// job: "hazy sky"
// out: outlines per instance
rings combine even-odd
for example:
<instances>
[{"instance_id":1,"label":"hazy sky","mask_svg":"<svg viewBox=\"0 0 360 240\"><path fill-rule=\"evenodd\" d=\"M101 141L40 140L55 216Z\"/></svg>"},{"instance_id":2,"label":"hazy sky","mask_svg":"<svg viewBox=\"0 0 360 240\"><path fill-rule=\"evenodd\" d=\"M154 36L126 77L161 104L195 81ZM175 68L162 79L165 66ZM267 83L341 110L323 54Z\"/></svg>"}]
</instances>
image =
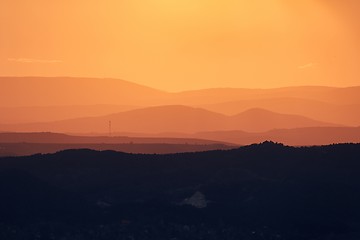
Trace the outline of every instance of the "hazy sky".
<instances>
[{"instance_id":1,"label":"hazy sky","mask_svg":"<svg viewBox=\"0 0 360 240\"><path fill-rule=\"evenodd\" d=\"M0 76L65 76L114 77L170 91L214 87L243 87L262 88L301 85L319 85L342 86L360 85L360 1L355 0L101 0L0 0Z\"/></svg>"}]
</instances>

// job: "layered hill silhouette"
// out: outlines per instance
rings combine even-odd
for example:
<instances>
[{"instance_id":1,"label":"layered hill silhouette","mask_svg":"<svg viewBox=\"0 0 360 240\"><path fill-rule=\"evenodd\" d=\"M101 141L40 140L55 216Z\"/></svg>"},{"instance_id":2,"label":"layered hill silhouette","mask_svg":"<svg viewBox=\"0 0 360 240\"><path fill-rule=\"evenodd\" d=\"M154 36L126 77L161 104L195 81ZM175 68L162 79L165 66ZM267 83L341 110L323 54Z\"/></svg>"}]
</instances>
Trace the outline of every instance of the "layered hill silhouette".
<instances>
[{"instance_id":1,"label":"layered hill silhouette","mask_svg":"<svg viewBox=\"0 0 360 240\"><path fill-rule=\"evenodd\" d=\"M293 115L275 113L262 109L252 109L233 116L228 116L212 112L202 109L176 105L162 106L145 108L98 117L74 119L54 122L33 123L27 124L0 125L0 131L40 132L47 131L51 132L74 133L103 133L108 132L108 122L112 121L112 128L114 132L160 133L165 132L192 133L207 131L241 130L252 132L261 132L274 129L285 128L317 127L326 126L338 126L335 124L317 121L305 117Z\"/></svg>"},{"instance_id":2,"label":"layered hill silhouette","mask_svg":"<svg viewBox=\"0 0 360 240\"><path fill-rule=\"evenodd\" d=\"M73 149L111 150L131 153L154 154L164 154L186 152L196 152L214 150L222 150L235 148L235 144L226 143L217 141L189 138L172 138L158 137L148 138L117 136L112 137L98 136L77 136L54 133L0 133L0 156L23 156L27 155L53 153L64 150Z\"/></svg>"},{"instance_id":3,"label":"layered hill silhouette","mask_svg":"<svg viewBox=\"0 0 360 240\"><path fill-rule=\"evenodd\" d=\"M278 129L262 132L248 132L239 130L221 131L215 131L199 132L191 134L177 133L144 134L138 133L122 133L130 137L166 138L167 137L178 138L191 138L204 139L223 142L238 145L246 145L258 142L269 141L281 142L287 145L294 146L313 146L326 145L336 143L360 143L360 127L308 127L306 128Z\"/></svg>"},{"instance_id":4,"label":"layered hill silhouette","mask_svg":"<svg viewBox=\"0 0 360 240\"><path fill-rule=\"evenodd\" d=\"M56 133L46 132L34 132L32 133L28 132L24 133L10 132L0 132L0 143L38 143L61 144L81 144L85 143L104 144L116 144L131 143L135 144L139 143L143 144L158 143L181 144L196 144L200 145L213 144L226 144L223 142L191 138L160 138L162 137L154 138L137 137L117 136L79 136Z\"/></svg>"},{"instance_id":5,"label":"layered hill silhouette","mask_svg":"<svg viewBox=\"0 0 360 240\"><path fill-rule=\"evenodd\" d=\"M259 133L252 133L241 131L229 131L207 132L197 133L186 137L195 137L204 139L208 139L227 142L242 145L247 145L256 142L260 142L269 140L277 142L282 142L288 145L295 146L302 146L325 145L336 143L360 143L360 127L310 127L308 128L280 129ZM185 137L186 135L177 135L179 136Z\"/></svg>"},{"instance_id":6,"label":"layered hill silhouette","mask_svg":"<svg viewBox=\"0 0 360 240\"><path fill-rule=\"evenodd\" d=\"M360 126L360 108L360 104L337 104L301 98L287 97L285 98L277 98L259 99L228 102L213 104L200 105L199 107L212 111L228 115L232 115L254 108L260 108L275 112L299 115L322 121L329 121L334 123L352 126Z\"/></svg>"},{"instance_id":7,"label":"layered hill silhouette","mask_svg":"<svg viewBox=\"0 0 360 240\"><path fill-rule=\"evenodd\" d=\"M314 86L302 87L293 87L266 89L217 88L178 92L172 93L158 90L130 82L118 79L84 78L56 77L57 78L35 77L0 77L2 87L0 90L0 107L47 106L82 105L104 104L121 105L140 106L172 104L187 105L211 104L234 101L275 98L300 98L320 101L337 104L360 104L360 87L354 87L342 88Z\"/></svg>"},{"instance_id":8,"label":"layered hill silhouette","mask_svg":"<svg viewBox=\"0 0 360 240\"><path fill-rule=\"evenodd\" d=\"M309 128L280 129L257 133L252 133L238 130L228 131L217 131L190 133L191 134L177 133L145 134L141 133L122 133L122 136L115 136L121 133L115 133L114 137L94 136L78 136L55 133L44 133L40 132L36 133L0 133L0 156L19 155L26 155L38 153L50 153L66 149L81 148L86 148L98 150L113 150L136 153L166 153L200 151L214 149L227 149L232 148L237 145L247 145L256 142L270 141L281 142L291 146L313 146L326 145L336 143L360 143L360 127L307 127Z\"/></svg>"},{"instance_id":9,"label":"layered hill silhouette","mask_svg":"<svg viewBox=\"0 0 360 240\"><path fill-rule=\"evenodd\" d=\"M360 104L360 87L353 87L341 88L318 86L301 86L297 87L274 88L270 89L252 89L230 88L220 88L197 90L180 92L173 95L174 99L179 102L182 101L182 104L188 105L195 104L210 104L235 101L246 100L282 98L298 98L307 99L326 102L336 104Z\"/></svg>"},{"instance_id":10,"label":"layered hill silhouette","mask_svg":"<svg viewBox=\"0 0 360 240\"><path fill-rule=\"evenodd\" d=\"M84 117L97 117L108 114L155 106L168 105L182 105L196 107L227 115L234 115L253 108L259 108L274 112L304 116L315 120L343 125L360 126L360 117L357 110L360 105L360 87L337 88L316 86L263 89L220 88L210 89L204 89L180 92L166 92L126 81L117 79L81 78L59 77L55 78L37 77L0 77L1 86L0 93L0 124L56 121Z\"/></svg>"},{"instance_id":11,"label":"layered hill silhouette","mask_svg":"<svg viewBox=\"0 0 360 240\"><path fill-rule=\"evenodd\" d=\"M345 105L335 104L313 100L297 98L273 98L267 99L244 100L240 101L209 104L194 106L218 113L230 116L255 108L259 108L274 112L298 115L326 122L332 122L338 124L352 126L360 126L360 112L358 111L360 104L349 104ZM38 122L42 122L57 121L85 117L94 117L121 112L144 108L141 106L98 104L96 105L60 106L19 107L0 107L0 124L12 124Z\"/></svg>"},{"instance_id":12,"label":"layered hill silhouette","mask_svg":"<svg viewBox=\"0 0 360 240\"><path fill-rule=\"evenodd\" d=\"M195 106L206 110L230 116L255 108L259 108L274 112L298 115L317 120L326 122L330 122L342 125L355 126L360 126L360 112L358 111L360 104L339 105L312 100L296 98L275 98L271 99L267 99L247 100ZM98 105L59 106L29 107L0 107L0 124L12 124L38 122L42 122L57 121L85 117L97 117L118 112L122 112L144 108L140 106L113 105L107 104L100 104Z\"/></svg>"}]
</instances>

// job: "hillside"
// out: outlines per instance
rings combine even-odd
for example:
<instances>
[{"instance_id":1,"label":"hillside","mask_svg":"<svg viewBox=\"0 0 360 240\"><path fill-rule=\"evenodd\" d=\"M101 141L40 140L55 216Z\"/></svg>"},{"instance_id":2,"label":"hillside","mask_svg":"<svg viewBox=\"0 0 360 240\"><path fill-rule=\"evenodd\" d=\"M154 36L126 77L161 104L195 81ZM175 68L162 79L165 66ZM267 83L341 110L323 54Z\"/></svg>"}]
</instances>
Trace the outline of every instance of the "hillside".
<instances>
[{"instance_id":1,"label":"hillside","mask_svg":"<svg viewBox=\"0 0 360 240\"><path fill-rule=\"evenodd\" d=\"M294 240L311 239L357 239L360 235L358 218L360 218L359 164L360 146L352 144L305 148L294 148L268 142L232 150L168 155L136 155L106 151L74 150L61 152L54 154L12 158L0 158L0 190L3 196L0 200L0 237L7 240L20 239L25 235L29 240L36 237L57 239L172 239L290 239Z\"/></svg>"}]
</instances>

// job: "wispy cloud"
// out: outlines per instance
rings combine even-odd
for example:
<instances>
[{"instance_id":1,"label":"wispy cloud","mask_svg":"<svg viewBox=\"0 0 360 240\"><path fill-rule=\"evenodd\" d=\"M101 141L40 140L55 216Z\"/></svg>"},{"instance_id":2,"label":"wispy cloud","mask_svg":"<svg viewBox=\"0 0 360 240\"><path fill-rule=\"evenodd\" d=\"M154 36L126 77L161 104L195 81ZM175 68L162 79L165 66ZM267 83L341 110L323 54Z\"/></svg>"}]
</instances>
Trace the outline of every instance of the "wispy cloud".
<instances>
[{"instance_id":1,"label":"wispy cloud","mask_svg":"<svg viewBox=\"0 0 360 240\"><path fill-rule=\"evenodd\" d=\"M27 63L48 63L50 64L55 63L59 63L63 62L60 60L56 60L40 59L24 58L8 58L8 61L12 62Z\"/></svg>"},{"instance_id":2,"label":"wispy cloud","mask_svg":"<svg viewBox=\"0 0 360 240\"><path fill-rule=\"evenodd\" d=\"M312 63L312 62L307 64L299 66L298 65L298 69L302 69L311 68L315 67L317 64L318 63Z\"/></svg>"}]
</instances>

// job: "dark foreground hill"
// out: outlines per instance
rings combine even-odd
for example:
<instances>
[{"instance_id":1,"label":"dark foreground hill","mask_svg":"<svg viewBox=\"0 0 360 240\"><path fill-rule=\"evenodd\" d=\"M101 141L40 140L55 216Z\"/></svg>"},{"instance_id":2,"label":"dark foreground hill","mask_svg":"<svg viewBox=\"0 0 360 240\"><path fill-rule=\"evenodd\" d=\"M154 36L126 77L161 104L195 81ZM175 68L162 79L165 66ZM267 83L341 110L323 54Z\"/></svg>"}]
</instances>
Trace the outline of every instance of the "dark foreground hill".
<instances>
[{"instance_id":1,"label":"dark foreground hill","mask_svg":"<svg viewBox=\"0 0 360 240\"><path fill-rule=\"evenodd\" d=\"M70 150L48 155L0 159L0 239L185 239L312 239L316 240L329 239L360 239L360 145L347 144L318 147L296 148L266 142L233 150L163 155L138 155L108 151L100 152L89 150Z\"/></svg>"}]
</instances>

